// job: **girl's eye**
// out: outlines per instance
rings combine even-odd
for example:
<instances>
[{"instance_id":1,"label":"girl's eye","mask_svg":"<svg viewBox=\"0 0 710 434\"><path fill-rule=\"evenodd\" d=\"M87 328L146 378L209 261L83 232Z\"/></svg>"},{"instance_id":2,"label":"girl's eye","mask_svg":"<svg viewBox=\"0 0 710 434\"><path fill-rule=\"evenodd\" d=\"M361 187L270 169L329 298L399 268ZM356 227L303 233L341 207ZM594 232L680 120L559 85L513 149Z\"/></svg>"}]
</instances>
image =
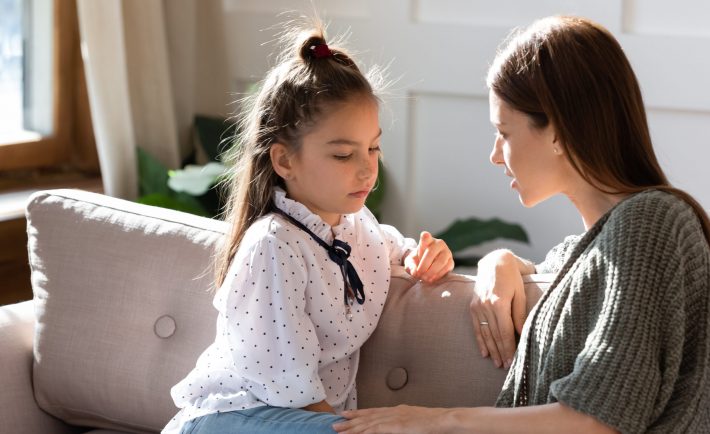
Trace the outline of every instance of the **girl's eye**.
<instances>
[{"instance_id":1,"label":"girl's eye","mask_svg":"<svg viewBox=\"0 0 710 434\"><path fill-rule=\"evenodd\" d=\"M334 155L335 160L346 161L351 158L352 154L349 154L345 155Z\"/></svg>"},{"instance_id":2,"label":"girl's eye","mask_svg":"<svg viewBox=\"0 0 710 434\"><path fill-rule=\"evenodd\" d=\"M369 148L369 152L372 153L378 153L382 150L381 149L379 145L374 147Z\"/></svg>"}]
</instances>

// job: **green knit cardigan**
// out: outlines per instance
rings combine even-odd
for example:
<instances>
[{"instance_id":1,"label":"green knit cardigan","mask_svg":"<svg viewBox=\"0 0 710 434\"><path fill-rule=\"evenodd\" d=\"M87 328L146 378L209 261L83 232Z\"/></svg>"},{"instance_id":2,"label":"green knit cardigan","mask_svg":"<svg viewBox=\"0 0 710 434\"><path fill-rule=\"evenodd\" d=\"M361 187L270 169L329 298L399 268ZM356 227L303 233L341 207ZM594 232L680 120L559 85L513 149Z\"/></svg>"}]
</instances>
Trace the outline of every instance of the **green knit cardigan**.
<instances>
[{"instance_id":1,"label":"green knit cardigan","mask_svg":"<svg viewBox=\"0 0 710 434\"><path fill-rule=\"evenodd\" d=\"M672 194L652 190L633 195L615 206L583 235L570 237L550 252L536 272L558 272L551 287L542 297L527 319L516 355L496 406L508 407L559 402L583 413L588 414L624 433L710 433L710 251L698 218L688 204Z\"/></svg>"}]
</instances>

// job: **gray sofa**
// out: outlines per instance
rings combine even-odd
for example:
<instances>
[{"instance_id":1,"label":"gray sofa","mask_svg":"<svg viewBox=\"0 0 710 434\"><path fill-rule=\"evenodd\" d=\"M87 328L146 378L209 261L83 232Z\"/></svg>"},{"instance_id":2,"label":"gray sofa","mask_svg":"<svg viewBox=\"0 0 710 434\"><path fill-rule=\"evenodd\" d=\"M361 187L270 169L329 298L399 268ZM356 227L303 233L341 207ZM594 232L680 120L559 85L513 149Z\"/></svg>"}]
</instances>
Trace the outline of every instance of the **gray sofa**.
<instances>
[{"instance_id":1,"label":"gray sofa","mask_svg":"<svg viewBox=\"0 0 710 434\"><path fill-rule=\"evenodd\" d=\"M170 388L190 370L199 354L213 339L216 311L212 308L210 256L225 227L225 223L76 190L51 190L33 194L27 208L29 247L34 300L0 308L0 431L14 434L61 433L158 432L176 411L169 394ZM358 381L360 407L386 406L404 403L432 406L463 406L492 405L506 373L481 357L476 347L468 312L475 278L454 273L433 285L421 284L400 269L393 270L390 293L380 325L363 349ZM550 281L550 275L530 276L525 283L531 305Z\"/></svg>"}]
</instances>

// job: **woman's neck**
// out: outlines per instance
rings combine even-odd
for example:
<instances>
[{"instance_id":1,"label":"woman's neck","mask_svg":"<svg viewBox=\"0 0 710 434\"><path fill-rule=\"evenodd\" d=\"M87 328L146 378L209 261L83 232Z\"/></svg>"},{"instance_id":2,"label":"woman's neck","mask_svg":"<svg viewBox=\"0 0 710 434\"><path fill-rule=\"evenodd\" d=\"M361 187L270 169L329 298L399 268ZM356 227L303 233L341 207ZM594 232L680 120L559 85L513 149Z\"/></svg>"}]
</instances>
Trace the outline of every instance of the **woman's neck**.
<instances>
[{"instance_id":1,"label":"woman's neck","mask_svg":"<svg viewBox=\"0 0 710 434\"><path fill-rule=\"evenodd\" d=\"M573 191L565 194L570 199L581 215L585 229L588 230L605 214L617 204L626 198L629 194L613 194L605 193L585 182L584 182Z\"/></svg>"}]
</instances>

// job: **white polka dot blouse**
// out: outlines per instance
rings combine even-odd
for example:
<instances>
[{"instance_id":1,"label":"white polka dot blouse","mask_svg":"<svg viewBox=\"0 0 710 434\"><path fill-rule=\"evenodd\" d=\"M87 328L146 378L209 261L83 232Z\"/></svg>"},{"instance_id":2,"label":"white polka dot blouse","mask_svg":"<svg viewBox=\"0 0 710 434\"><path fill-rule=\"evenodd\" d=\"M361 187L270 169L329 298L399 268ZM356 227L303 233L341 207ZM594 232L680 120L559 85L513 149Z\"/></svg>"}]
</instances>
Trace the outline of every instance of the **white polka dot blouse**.
<instances>
[{"instance_id":1,"label":"white polka dot blouse","mask_svg":"<svg viewBox=\"0 0 710 434\"><path fill-rule=\"evenodd\" d=\"M325 400L338 412L357 407L355 381L359 358L359 349L375 329L384 305L389 285L391 263L400 264L408 252L416 248L416 241L402 236L394 227L379 224L366 207L357 213L342 216L339 225L331 227L301 204L286 197L284 190L277 189L274 196L275 205L299 221L328 244L335 238L347 242L352 248L350 259L364 285L365 304L352 304L351 315L347 315L343 297L343 276L338 265L329 259L327 251L306 233L281 216L272 214L262 217L247 230L225 280L212 302L218 311L215 341L200 356L194 369L170 391L174 401L181 410L162 432L178 432L185 421L207 414L245 409L263 405L298 408Z\"/></svg>"}]
</instances>

